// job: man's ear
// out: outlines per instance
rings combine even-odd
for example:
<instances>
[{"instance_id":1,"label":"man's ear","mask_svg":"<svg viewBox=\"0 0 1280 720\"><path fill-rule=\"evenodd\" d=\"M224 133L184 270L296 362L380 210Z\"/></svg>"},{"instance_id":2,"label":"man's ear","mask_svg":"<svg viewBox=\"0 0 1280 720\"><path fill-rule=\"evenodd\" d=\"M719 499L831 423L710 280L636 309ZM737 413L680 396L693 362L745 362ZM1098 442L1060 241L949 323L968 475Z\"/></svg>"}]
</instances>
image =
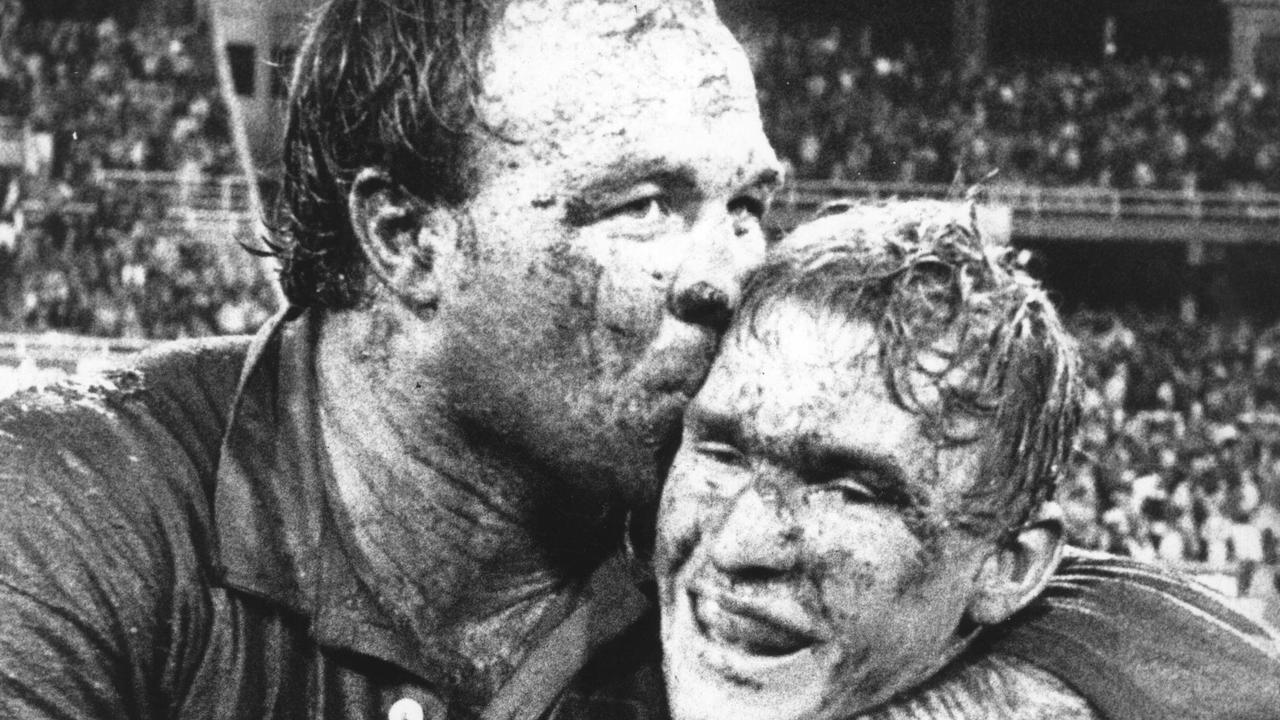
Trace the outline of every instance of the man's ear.
<instances>
[{"instance_id":1,"label":"man's ear","mask_svg":"<svg viewBox=\"0 0 1280 720\"><path fill-rule=\"evenodd\" d=\"M439 261L441 253L456 246L458 224L450 211L431 207L390 178L386 172L377 168L366 168L359 173L352 185L349 196L349 212L354 232L375 276L398 298L412 309L430 311L437 307L440 297Z\"/></svg>"},{"instance_id":2,"label":"man's ear","mask_svg":"<svg viewBox=\"0 0 1280 720\"><path fill-rule=\"evenodd\" d=\"M1046 502L1033 520L1004 540L984 562L977 577L977 592L969 607L969 617L973 622L984 625L992 625L1003 621L1028 604L1042 592L1058 566L1063 549L1063 532L1060 508L1054 502Z\"/></svg>"}]
</instances>

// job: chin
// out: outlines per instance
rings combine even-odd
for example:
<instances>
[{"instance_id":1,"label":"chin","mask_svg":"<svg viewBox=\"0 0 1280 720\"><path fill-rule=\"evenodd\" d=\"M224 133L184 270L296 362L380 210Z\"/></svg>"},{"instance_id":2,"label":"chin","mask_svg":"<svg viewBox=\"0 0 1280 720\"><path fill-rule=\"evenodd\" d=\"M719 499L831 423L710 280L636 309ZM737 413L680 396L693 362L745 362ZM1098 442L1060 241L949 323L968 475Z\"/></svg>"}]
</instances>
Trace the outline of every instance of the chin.
<instances>
[{"instance_id":1,"label":"chin","mask_svg":"<svg viewBox=\"0 0 1280 720\"><path fill-rule=\"evenodd\" d=\"M830 677L823 646L815 645L781 655L754 654L714 639L696 620L689 594L680 590L664 610L662 624L664 667L672 720L817 720L824 716L825 678Z\"/></svg>"},{"instance_id":2,"label":"chin","mask_svg":"<svg viewBox=\"0 0 1280 720\"><path fill-rule=\"evenodd\" d=\"M630 499L643 504L656 504L661 491L661 480L665 478L680 442L684 412L692 399L683 391L643 389L632 385L614 394L608 418L599 431L612 437L592 445L591 452L598 454L609 451L601 461L614 467L617 475L628 480L622 483Z\"/></svg>"},{"instance_id":3,"label":"chin","mask_svg":"<svg viewBox=\"0 0 1280 720\"><path fill-rule=\"evenodd\" d=\"M775 686L755 688L745 684L735 684L716 677L699 668L681 668L681 659L669 657L666 677L671 716L675 720L821 720L820 704L806 695L802 687Z\"/></svg>"}]
</instances>

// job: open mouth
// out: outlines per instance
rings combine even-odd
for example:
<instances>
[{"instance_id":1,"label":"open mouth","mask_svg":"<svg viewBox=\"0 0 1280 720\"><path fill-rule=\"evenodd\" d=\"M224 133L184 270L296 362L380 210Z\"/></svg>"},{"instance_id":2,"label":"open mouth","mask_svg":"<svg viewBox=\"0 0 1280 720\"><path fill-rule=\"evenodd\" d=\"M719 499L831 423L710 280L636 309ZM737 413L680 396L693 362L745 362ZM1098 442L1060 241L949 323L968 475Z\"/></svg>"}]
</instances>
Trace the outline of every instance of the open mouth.
<instances>
[{"instance_id":1,"label":"open mouth","mask_svg":"<svg viewBox=\"0 0 1280 720\"><path fill-rule=\"evenodd\" d=\"M825 619L792 588L745 588L705 577L663 588L663 639L664 663L672 707L682 709L672 717L727 718L754 720L817 717L830 683L835 646Z\"/></svg>"},{"instance_id":2,"label":"open mouth","mask_svg":"<svg viewBox=\"0 0 1280 720\"><path fill-rule=\"evenodd\" d=\"M706 593L689 592L689 601L692 620L699 634L714 644L733 650L738 654L765 660L781 660L806 650L818 642L817 634L813 631L804 611L793 603L785 601L756 602L721 593Z\"/></svg>"}]
</instances>

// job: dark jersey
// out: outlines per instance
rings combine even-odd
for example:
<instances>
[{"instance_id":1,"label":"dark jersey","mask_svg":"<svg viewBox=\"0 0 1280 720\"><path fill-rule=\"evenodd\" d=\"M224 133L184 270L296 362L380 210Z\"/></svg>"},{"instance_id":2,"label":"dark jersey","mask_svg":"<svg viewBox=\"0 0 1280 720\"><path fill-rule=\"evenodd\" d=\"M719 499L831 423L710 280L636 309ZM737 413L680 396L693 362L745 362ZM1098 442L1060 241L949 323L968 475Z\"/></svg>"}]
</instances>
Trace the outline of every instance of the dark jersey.
<instances>
[{"instance_id":1,"label":"dark jersey","mask_svg":"<svg viewBox=\"0 0 1280 720\"><path fill-rule=\"evenodd\" d=\"M274 324L257 337L172 345L137 359L131 368L37 392L21 393L0 404L0 718L114 718L358 718L467 717L476 700L462 696L415 647L400 621L384 610L377 590L364 582L326 500L327 466L317 445L311 378L312 325L304 318ZM579 588L577 606L523 666L490 715L548 707L560 696L566 720L615 704L613 695L644 696L656 681L656 669L628 666L620 683L573 683L578 670L596 648L626 631L645 606L629 577L609 563ZM596 703L596 685L613 694Z\"/></svg>"},{"instance_id":2,"label":"dark jersey","mask_svg":"<svg viewBox=\"0 0 1280 720\"><path fill-rule=\"evenodd\" d=\"M130 368L0 402L0 716L27 718L181 718L413 718L466 717L474 704L438 673L361 574L328 502L331 477L317 442L312 379L313 324L305 317L275 322L256 337L172 345L138 358ZM968 660L901 701L886 717L967 717L956 708L980 712L983 682L1052 690L1064 699L1060 709L1081 708L1072 691L1107 718L1280 718L1280 656L1272 638L1187 582L1167 573L1107 557L1072 558L1034 606L984 636ZM610 561L580 587L576 607L527 658L484 713L485 720L658 720L665 717L655 619L631 579ZM1001 707L1023 718L1018 690Z\"/></svg>"}]
</instances>

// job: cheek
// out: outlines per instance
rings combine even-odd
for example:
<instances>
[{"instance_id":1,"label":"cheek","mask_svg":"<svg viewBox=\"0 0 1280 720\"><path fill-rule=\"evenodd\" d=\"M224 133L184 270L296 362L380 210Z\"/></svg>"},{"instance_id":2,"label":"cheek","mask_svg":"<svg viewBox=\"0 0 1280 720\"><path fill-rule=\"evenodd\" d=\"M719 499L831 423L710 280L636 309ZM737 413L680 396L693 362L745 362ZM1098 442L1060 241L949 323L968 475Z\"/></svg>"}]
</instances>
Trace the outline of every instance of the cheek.
<instances>
[{"instance_id":1,"label":"cheek","mask_svg":"<svg viewBox=\"0 0 1280 720\"><path fill-rule=\"evenodd\" d=\"M869 696L875 694L915 668L933 662L958 623L957 595L954 585L938 582L938 567L919 552L920 544L903 531L875 532L868 528L868 532L846 532L841 542L844 551L823 554L821 597L831 630L837 635L840 649L831 671L834 678L858 679L854 682L836 681L837 686Z\"/></svg>"},{"instance_id":2,"label":"cheek","mask_svg":"<svg viewBox=\"0 0 1280 720\"><path fill-rule=\"evenodd\" d=\"M665 288L625 253L615 252L584 254L562 247L550 253L541 274L550 279L552 301L559 305L551 322L560 334L559 344L566 352L585 357L608 378L625 374L654 340L661 321Z\"/></svg>"},{"instance_id":3,"label":"cheek","mask_svg":"<svg viewBox=\"0 0 1280 720\"><path fill-rule=\"evenodd\" d=\"M597 314L606 265L599 259L582 252L571 242L563 240L550 244L539 258L528 264L525 282L545 285L552 301L560 304L563 310L586 316L593 316Z\"/></svg>"},{"instance_id":4,"label":"cheek","mask_svg":"<svg viewBox=\"0 0 1280 720\"><path fill-rule=\"evenodd\" d=\"M808 523L810 530L807 535L812 555L808 566L813 568L813 579L819 588L830 619L835 626L858 626L862 618L890 610L899 603L912 600L920 591L927 576L927 566L921 544L900 522L873 509L857 509L852 513L835 513L824 521Z\"/></svg>"},{"instance_id":5,"label":"cheek","mask_svg":"<svg viewBox=\"0 0 1280 720\"><path fill-rule=\"evenodd\" d=\"M609 366L612 352L608 334L600 332L603 326L600 316L603 280L606 270L596 259L579 252L568 242L562 241L551 245L539 254L517 257L506 267L499 267L489 281L489 292L477 293L477 302L491 327L516 329L509 337L513 348L523 354L519 362L550 364L556 367L570 366L585 362L592 367ZM555 372L543 375L549 381L556 377Z\"/></svg>"},{"instance_id":6,"label":"cheek","mask_svg":"<svg viewBox=\"0 0 1280 720\"><path fill-rule=\"evenodd\" d=\"M600 266L607 269L598 276L596 302L600 324L616 334L648 340L653 337L661 321L668 282L662 273L633 253L615 251L597 260Z\"/></svg>"},{"instance_id":7,"label":"cheek","mask_svg":"<svg viewBox=\"0 0 1280 720\"><path fill-rule=\"evenodd\" d=\"M718 504L704 492L705 484L694 474L686 457L678 453L662 495L658 523L658 540L655 559L655 565L659 581L667 585L682 568L686 566L699 546L708 528L712 526Z\"/></svg>"}]
</instances>

